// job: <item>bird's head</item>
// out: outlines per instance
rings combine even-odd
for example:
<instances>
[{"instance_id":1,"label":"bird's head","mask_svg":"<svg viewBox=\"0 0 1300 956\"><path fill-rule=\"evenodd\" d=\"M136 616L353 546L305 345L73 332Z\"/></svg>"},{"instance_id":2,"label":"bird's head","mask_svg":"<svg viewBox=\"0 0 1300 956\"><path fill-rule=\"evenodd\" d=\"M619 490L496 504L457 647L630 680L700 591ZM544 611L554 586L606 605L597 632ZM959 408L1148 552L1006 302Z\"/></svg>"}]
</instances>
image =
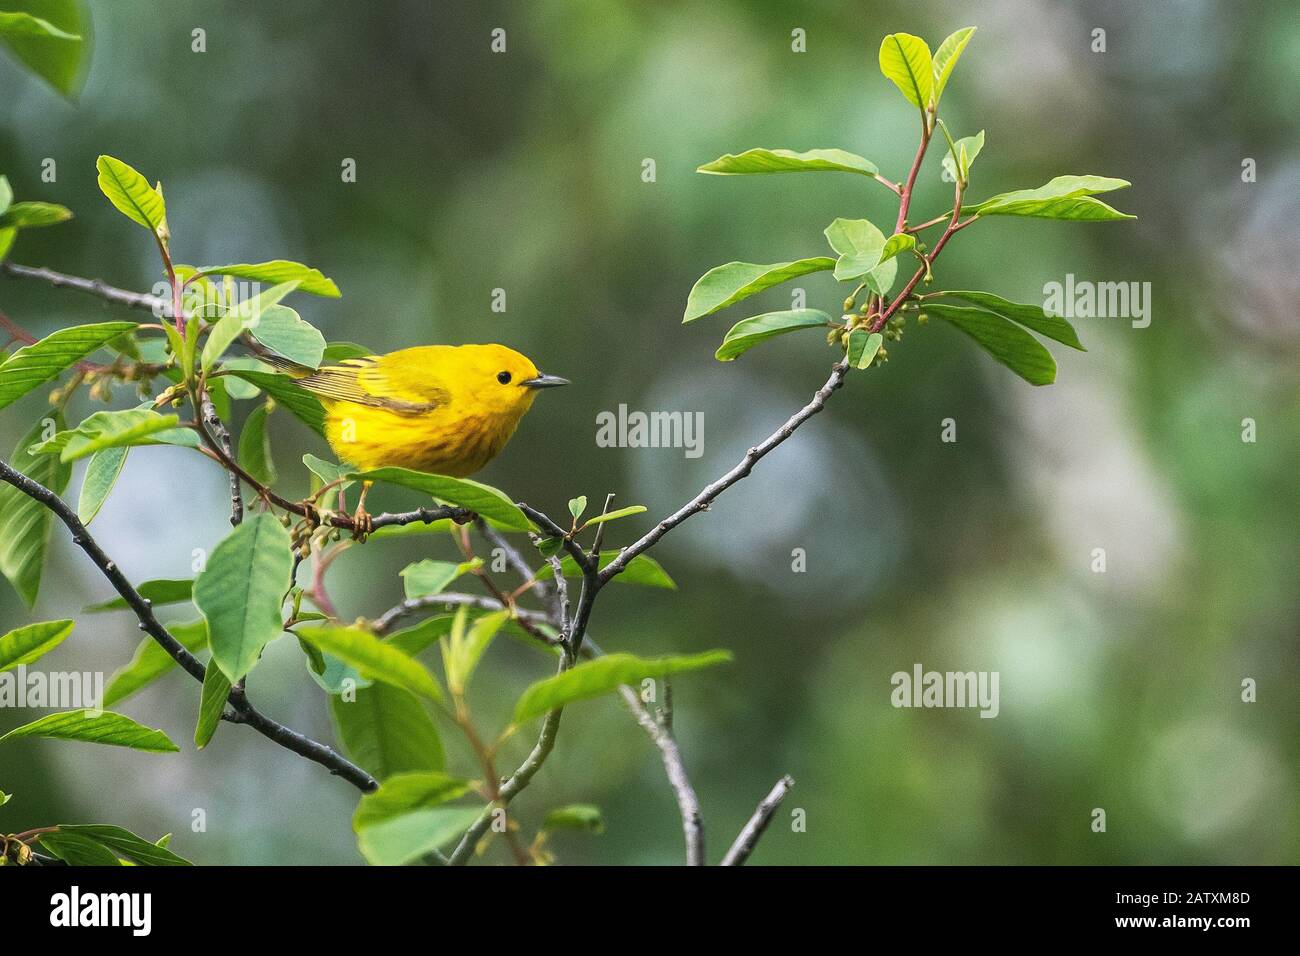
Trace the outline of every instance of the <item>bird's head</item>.
<instances>
[{"instance_id":1,"label":"bird's head","mask_svg":"<svg viewBox=\"0 0 1300 956\"><path fill-rule=\"evenodd\" d=\"M473 401L491 414L506 417L524 415L541 389L569 384L567 380L540 372L531 360L517 351L498 344L461 346L457 351L457 378L461 387L467 390Z\"/></svg>"}]
</instances>

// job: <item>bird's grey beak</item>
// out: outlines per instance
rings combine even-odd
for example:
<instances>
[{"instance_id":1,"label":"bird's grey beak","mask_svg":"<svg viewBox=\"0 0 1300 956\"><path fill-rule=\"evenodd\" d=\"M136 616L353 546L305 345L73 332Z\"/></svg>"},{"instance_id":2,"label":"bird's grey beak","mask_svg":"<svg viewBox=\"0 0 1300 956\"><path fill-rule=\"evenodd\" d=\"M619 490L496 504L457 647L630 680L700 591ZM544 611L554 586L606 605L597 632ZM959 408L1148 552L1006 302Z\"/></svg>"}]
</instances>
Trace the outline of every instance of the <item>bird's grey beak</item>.
<instances>
[{"instance_id":1,"label":"bird's grey beak","mask_svg":"<svg viewBox=\"0 0 1300 956\"><path fill-rule=\"evenodd\" d=\"M536 377L520 382L521 385L532 389L541 389L562 386L570 384L569 380L557 376L546 374L538 374Z\"/></svg>"}]
</instances>

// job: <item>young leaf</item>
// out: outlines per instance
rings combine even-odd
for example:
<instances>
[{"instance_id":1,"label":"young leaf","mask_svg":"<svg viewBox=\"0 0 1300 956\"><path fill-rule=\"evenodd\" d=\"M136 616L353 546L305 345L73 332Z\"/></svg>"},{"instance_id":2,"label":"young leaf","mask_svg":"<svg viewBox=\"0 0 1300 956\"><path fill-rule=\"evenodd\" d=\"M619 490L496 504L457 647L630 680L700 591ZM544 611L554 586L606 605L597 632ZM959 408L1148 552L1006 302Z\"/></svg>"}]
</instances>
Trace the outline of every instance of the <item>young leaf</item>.
<instances>
[{"instance_id":1,"label":"young leaf","mask_svg":"<svg viewBox=\"0 0 1300 956\"><path fill-rule=\"evenodd\" d=\"M405 597L409 599L422 597L439 593L461 576L482 566L481 559L458 563L424 559L405 567L399 574L403 577Z\"/></svg>"},{"instance_id":2,"label":"young leaf","mask_svg":"<svg viewBox=\"0 0 1300 956\"><path fill-rule=\"evenodd\" d=\"M191 601L193 589L193 581L189 579L155 579L144 582L137 587L137 592L155 607L165 605ZM102 603L89 606L83 610L90 613L128 609L129 606L123 598L119 597Z\"/></svg>"},{"instance_id":3,"label":"young leaf","mask_svg":"<svg viewBox=\"0 0 1300 956\"><path fill-rule=\"evenodd\" d=\"M52 512L7 483L0 483L0 527L6 530L0 538L0 570L29 607L34 605L40 584ZM42 437L46 430L45 419L41 419L20 441L9 461L14 469L59 494L65 490L71 475L71 468L53 456L31 455L30 446ZM56 429L64 424L61 414L55 411L49 420Z\"/></svg>"},{"instance_id":4,"label":"young leaf","mask_svg":"<svg viewBox=\"0 0 1300 956\"><path fill-rule=\"evenodd\" d=\"M869 367L883 343L883 336L878 332L870 333L864 328L857 328L850 333L847 352L847 360L851 368L864 369Z\"/></svg>"},{"instance_id":5,"label":"young leaf","mask_svg":"<svg viewBox=\"0 0 1300 956\"><path fill-rule=\"evenodd\" d=\"M355 690L355 699L350 701L342 694L330 697L331 710L341 744L351 758L382 782L395 774L416 771L441 771L444 766L443 750L436 727L418 698L408 692L384 683L377 683L370 687Z\"/></svg>"},{"instance_id":6,"label":"young leaf","mask_svg":"<svg viewBox=\"0 0 1300 956\"><path fill-rule=\"evenodd\" d=\"M350 474L350 479L381 482L404 486L428 494L441 501L468 509L508 530L525 531L532 529L531 522L507 496L496 488L468 479L441 476L398 467L385 467L369 471Z\"/></svg>"},{"instance_id":7,"label":"young leaf","mask_svg":"<svg viewBox=\"0 0 1300 956\"><path fill-rule=\"evenodd\" d=\"M10 206L13 196L12 188L6 176L0 175L0 215L4 214Z\"/></svg>"},{"instance_id":8,"label":"young leaf","mask_svg":"<svg viewBox=\"0 0 1300 956\"><path fill-rule=\"evenodd\" d=\"M581 517L587 506L587 500L586 496L581 496L569 500L568 507L575 522Z\"/></svg>"},{"instance_id":9,"label":"young leaf","mask_svg":"<svg viewBox=\"0 0 1300 956\"><path fill-rule=\"evenodd\" d=\"M0 228L30 228L45 227L63 222L72 218L72 212L65 206L44 202L20 202L12 205L0 215Z\"/></svg>"},{"instance_id":10,"label":"young leaf","mask_svg":"<svg viewBox=\"0 0 1300 956\"><path fill-rule=\"evenodd\" d=\"M985 141L985 133L982 129L978 134L958 139L952 144L960 163L960 168L954 160L951 152L943 154L942 165L954 181L969 181L969 169L982 149Z\"/></svg>"},{"instance_id":11,"label":"young leaf","mask_svg":"<svg viewBox=\"0 0 1300 956\"><path fill-rule=\"evenodd\" d=\"M835 278L842 281L863 275L881 262L886 240L882 232L868 220L852 220L837 218L823 232L832 248L840 257L834 268Z\"/></svg>"},{"instance_id":12,"label":"young leaf","mask_svg":"<svg viewBox=\"0 0 1300 956\"><path fill-rule=\"evenodd\" d=\"M998 314L1058 342L1081 351L1086 351L1072 326L1063 318L1045 313L1044 309L1038 306L1014 303L994 294L975 291L951 291L942 294L962 299L988 311Z\"/></svg>"},{"instance_id":13,"label":"young leaf","mask_svg":"<svg viewBox=\"0 0 1300 956\"><path fill-rule=\"evenodd\" d=\"M22 665L31 663L59 645L73 630L74 622L70 620L58 620L33 624L15 629L0 637L0 672Z\"/></svg>"},{"instance_id":14,"label":"young leaf","mask_svg":"<svg viewBox=\"0 0 1300 956\"><path fill-rule=\"evenodd\" d=\"M325 338L315 327L301 318L296 311L284 305L275 304L263 308L257 318L249 323L248 328L253 337L275 353L298 364L314 369L320 365L325 348Z\"/></svg>"},{"instance_id":15,"label":"young leaf","mask_svg":"<svg viewBox=\"0 0 1300 956\"><path fill-rule=\"evenodd\" d=\"M384 821L417 810L427 809L458 798L471 789L471 781L439 772L413 772L393 775L385 780L377 791L362 796L353 817L353 828L355 832Z\"/></svg>"},{"instance_id":16,"label":"young leaf","mask_svg":"<svg viewBox=\"0 0 1300 956\"><path fill-rule=\"evenodd\" d=\"M12 730L0 737L0 742L11 739L42 737L76 740L125 747L148 752L176 752L180 749L160 730L150 729L123 715L113 712L82 709L71 711L54 713Z\"/></svg>"},{"instance_id":17,"label":"young leaf","mask_svg":"<svg viewBox=\"0 0 1300 956\"><path fill-rule=\"evenodd\" d=\"M0 364L0 408L5 407L42 384L54 378L62 371L121 334L136 327L135 323L118 321L72 327L59 330L33 344L20 348Z\"/></svg>"},{"instance_id":18,"label":"young leaf","mask_svg":"<svg viewBox=\"0 0 1300 956\"><path fill-rule=\"evenodd\" d=\"M146 637L139 643L131 660L111 676L105 690L102 706L111 707L130 696L178 666L170 654L151 637ZM200 651L207 643L206 625L201 621L184 623L169 623L166 628L183 646L192 652Z\"/></svg>"},{"instance_id":19,"label":"young leaf","mask_svg":"<svg viewBox=\"0 0 1300 956\"><path fill-rule=\"evenodd\" d=\"M419 810L388 819L362 829L358 835L358 849L370 864L380 866L401 866L416 860L440 848L462 835L483 811L476 807L437 807L426 810Z\"/></svg>"},{"instance_id":20,"label":"young leaf","mask_svg":"<svg viewBox=\"0 0 1300 956\"><path fill-rule=\"evenodd\" d=\"M148 408L135 408L116 411L101 411L88 416L76 428L59 432L46 441L33 446L32 451L37 454L52 454L57 452L62 462L71 462L105 449L142 445L171 444L197 448L201 440L193 430L179 427L179 416L175 414L162 415Z\"/></svg>"},{"instance_id":21,"label":"young leaf","mask_svg":"<svg viewBox=\"0 0 1300 956\"><path fill-rule=\"evenodd\" d=\"M81 825L61 824L58 829L60 834L72 834L94 840L107 847L119 856L144 866L187 866L192 864L159 843L152 843L123 828L110 825Z\"/></svg>"},{"instance_id":22,"label":"young leaf","mask_svg":"<svg viewBox=\"0 0 1300 956\"><path fill-rule=\"evenodd\" d=\"M305 454L302 459L303 463L320 481L321 485L329 484L338 482L337 488L346 489L352 485L351 481L341 480L350 470L346 467L320 458L311 454Z\"/></svg>"},{"instance_id":23,"label":"young leaf","mask_svg":"<svg viewBox=\"0 0 1300 956\"><path fill-rule=\"evenodd\" d=\"M128 447L116 447L101 450L92 456L84 475L77 507L77 518L85 525L89 525L98 514L119 477L129 452Z\"/></svg>"},{"instance_id":24,"label":"young leaf","mask_svg":"<svg viewBox=\"0 0 1300 956\"><path fill-rule=\"evenodd\" d=\"M598 807L588 804L574 804L556 808L549 811L544 819L541 829L545 831L553 831L559 829L574 829L599 834L604 831L604 823L601 811Z\"/></svg>"},{"instance_id":25,"label":"young leaf","mask_svg":"<svg viewBox=\"0 0 1300 956\"><path fill-rule=\"evenodd\" d=\"M166 241L166 222L165 204L161 192L150 186L148 180L128 164L108 155L100 155L96 162L99 188L118 210L137 223L149 229L162 242Z\"/></svg>"},{"instance_id":26,"label":"young leaf","mask_svg":"<svg viewBox=\"0 0 1300 956\"><path fill-rule=\"evenodd\" d=\"M239 437L237 457L241 466L254 478L266 487L274 484L278 476L272 456L267 426L267 422L273 403L267 402L255 407L246 420Z\"/></svg>"},{"instance_id":27,"label":"young leaf","mask_svg":"<svg viewBox=\"0 0 1300 956\"><path fill-rule=\"evenodd\" d=\"M341 294L336 284L317 270L296 262L285 260L274 260L265 262L250 264L243 263L219 266L208 266L198 270L199 275L225 275L233 277L276 284L288 282L298 282L298 291L319 296L338 298Z\"/></svg>"},{"instance_id":28,"label":"young leaf","mask_svg":"<svg viewBox=\"0 0 1300 956\"><path fill-rule=\"evenodd\" d=\"M676 584L657 561L645 554L635 556L624 570L612 580L618 582L670 589L676 589ZM561 561L561 570L566 578L582 576L572 556L566 554ZM601 551L599 567L602 569L620 554L619 550ZM540 568L536 576L540 580L550 580L554 577L553 569L549 563Z\"/></svg>"},{"instance_id":29,"label":"young leaf","mask_svg":"<svg viewBox=\"0 0 1300 956\"><path fill-rule=\"evenodd\" d=\"M83 39L83 17L89 17L81 4L67 0L51 3L47 0L38 6L30 1L16 2L11 1L4 5L10 9L0 14L0 37L23 63L65 97L71 96L78 87L88 46ZM13 7L28 7L35 12L15 11Z\"/></svg>"},{"instance_id":30,"label":"young leaf","mask_svg":"<svg viewBox=\"0 0 1300 956\"><path fill-rule=\"evenodd\" d=\"M976 29L975 27L967 27L954 32L944 40L934 54L932 66L933 70L933 84L931 96L933 105L937 106L950 75L956 63Z\"/></svg>"},{"instance_id":31,"label":"young leaf","mask_svg":"<svg viewBox=\"0 0 1300 956\"><path fill-rule=\"evenodd\" d=\"M807 274L833 269L836 261L826 257L816 257L767 265L739 262L733 262L713 268L697 281L690 292L683 319L686 323L718 311L747 297L786 281Z\"/></svg>"},{"instance_id":32,"label":"young leaf","mask_svg":"<svg viewBox=\"0 0 1300 956\"><path fill-rule=\"evenodd\" d=\"M905 33L895 33L885 37L880 48L879 61L881 72L894 83L908 100L923 112L929 104L934 80L932 59L928 45L921 38Z\"/></svg>"},{"instance_id":33,"label":"young leaf","mask_svg":"<svg viewBox=\"0 0 1300 956\"><path fill-rule=\"evenodd\" d=\"M1126 188L1131 184L1122 179L1085 175L1068 175L1056 177L1040 187L998 194L977 204L962 207L962 214L1036 216L1048 218L1104 219L1136 218L1119 213L1097 200L1083 200L1096 194Z\"/></svg>"},{"instance_id":34,"label":"young leaf","mask_svg":"<svg viewBox=\"0 0 1300 956\"><path fill-rule=\"evenodd\" d=\"M873 163L855 154L839 149L816 149L800 152L783 149L754 148L739 154L728 154L697 168L697 172L722 175L820 171L845 171L873 177L880 171Z\"/></svg>"},{"instance_id":35,"label":"young leaf","mask_svg":"<svg viewBox=\"0 0 1300 956\"><path fill-rule=\"evenodd\" d=\"M661 678L670 674L694 670L730 661L732 657L731 652L716 650L697 654L648 658L641 658L625 653L612 654L579 663L569 670L535 683L525 690L517 702L512 722L517 725L574 701L597 697L626 684L635 684L646 678Z\"/></svg>"},{"instance_id":36,"label":"young leaf","mask_svg":"<svg viewBox=\"0 0 1300 956\"><path fill-rule=\"evenodd\" d=\"M588 520L582 525L582 529L621 518L646 512L648 509L642 505L635 505L622 508L596 516Z\"/></svg>"},{"instance_id":37,"label":"young leaf","mask_svg":"<svg viewBox=\"0 0 1300 956\"><path fill-rule=\"evenodd\" d=\"M207 668L202 686L199 713L193 740L197 749L202 750L211 740L218 726L231 690L231 683L218 665L210 664Z\"/></svg>"},{"instance_id":38,"label":"young leaf","mask_svg":"<svg viewBox=\"0 0 1300 956\"><path fill-rule=\"evenodd\" d=\"M233 683L244 677L255 664L264 646L282 633L281 606L289 586L292 561L290 534L271 513L262 513L250 517L231 531L212 552L205 568L194 582L193 600L207 622L213 660Z\"/></svg>"},{"instance_id":39,"label":"young leaf","mask_svg":"<svg viewBox=\"0 0 1300 956\"><path fill-rule=\"evenodd\" d=\"M824 327L831 325L831 317L822 311L810 309L801 309L767 313L741 321L730 329L715 354L715 358L720 361L731 361L744 352L756 345L775 336L803 328Z\"/></svg>"},{"instance_id":40,"label":"young leaf","mask_svg":"<svg viewBox=\"0 0 1300 956\"><path fill-rule=\"evenodd\" d=\"M1033 385L1051 384L1055 379L1056 365L1050 353L1032 335L1003 317L981 309L942 305L927 305L925 311L954 325L973 339L993 357Z\"/></svg>"},{"instance_id":41,"label":"young leaf","mask_svg":"<svg viewBox=\"0 0 1300 956\"><path fill-rule=\"evenodd\" d=\"M435 701L443 699L441 689L432 675L422 664L401 651L390 646L370 632L358 627L325 626L321 627L300 627L295 632L299 638L355 667L362 676L398 687Z\"/></svg>"},{"instance_id":42,"label":"young leaf","mask_svg":"<svg viewBox=\"0 0 1300 956\"><path fill-rule=\"evenodd\" d=\"M428 618L416 625L393 632L386 638L386 643L413 657L417 656L431 645L449 634L453 623L453 616L448 613Z\"/></svg>"},{"instance_id":43,"label":"young leaf","mask_svg":"<svg viewBox=\"0 0 1300 956\"><path fill-rule=\"evenodd\" d=\"M475 620L467 630L465 626L467 607L461 606L458 610L447 642L443 647L444 667L449 688L455 697L463 696L470 680L482 656L500 628L511 616L510 610L502 610L484 615Z\"/></svg>"}]
</instances>

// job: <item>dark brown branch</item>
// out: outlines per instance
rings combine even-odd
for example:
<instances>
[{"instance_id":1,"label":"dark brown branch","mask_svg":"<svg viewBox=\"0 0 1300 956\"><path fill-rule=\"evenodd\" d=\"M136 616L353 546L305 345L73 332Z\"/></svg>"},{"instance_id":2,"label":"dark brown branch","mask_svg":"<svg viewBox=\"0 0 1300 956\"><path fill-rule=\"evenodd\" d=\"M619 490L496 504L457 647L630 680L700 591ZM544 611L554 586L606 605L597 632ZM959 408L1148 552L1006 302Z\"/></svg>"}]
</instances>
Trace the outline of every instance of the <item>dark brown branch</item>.
<instances>
[{"instance_id":1,"label":"dark brown branch","mask_svg":"<svg viewBox=\"0 0 1300 956\"><path fill-rule=\"evenodd\" d=\"M788 791L795 784L792 777L785 775L776 784L767 796L762 800L749 820L745 825L721 862L721 866L742 866L750 855Z\"/></svg>"},{"instance_id":2,"label":"dark brown branch","mask_svg":"<svg viewBox=\"0 0 1300 956\"><path fill-rule=\"evenodd\" d=\"M209 394L204 390L201 402L201 416L206 427L218 444L225 457L229 460L235 460L230 433L217 413ZM239 476L234 470L229 470L231 506L230 524L237 527L242 521L244 509L241 493Z\"/></svg>"},{"instance_id":3,"label":"dark brown branch","mask_svg":"<svg viewBox=\"0 0 1300 956\"><path fill-rule=\"evenodd\" d=\"M141 629L150 635L188 674L201 683L206 673L204 665L171 635L155 616L150 603L130 583L117 566L103 551L68 505L54 492L10 467L6 462L0 461L0 478L53 512L72 533L73 540L91 559L137 616ZM327 746L311 739L267 717L254 708L242 687L232 688L229 700L231 711L224 718L236 723L246 723L264 736L291 751L320 764L366 793L377 789L378 783L372 776Z\"/></svg>"}]
</instances>

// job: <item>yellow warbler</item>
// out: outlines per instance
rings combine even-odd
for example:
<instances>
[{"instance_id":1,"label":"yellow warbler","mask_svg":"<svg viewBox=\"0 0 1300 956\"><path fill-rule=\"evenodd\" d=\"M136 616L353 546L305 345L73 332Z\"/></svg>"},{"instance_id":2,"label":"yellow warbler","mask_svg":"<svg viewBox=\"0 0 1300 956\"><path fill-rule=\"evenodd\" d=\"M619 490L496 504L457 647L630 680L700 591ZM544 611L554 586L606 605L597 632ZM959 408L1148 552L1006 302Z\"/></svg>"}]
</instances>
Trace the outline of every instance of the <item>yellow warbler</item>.
<instances>
[{"instance_id":1,"label":"yellow warbler","mask_svg":"<svg viewBox=\"0 0 1300 956\"><path fill-rule=\"evenodd\" d=\"M267 356L265 360L294 374L298 384L318 397L326 411L326 437L338 458L363 470L394 466L457 477L474 474L502 451L540 389L568 384L566 379L540 373L531 359L498 343L481 345L411 347L383 355L348 359L310 371Z\"/></svg>"}]
</instances>

